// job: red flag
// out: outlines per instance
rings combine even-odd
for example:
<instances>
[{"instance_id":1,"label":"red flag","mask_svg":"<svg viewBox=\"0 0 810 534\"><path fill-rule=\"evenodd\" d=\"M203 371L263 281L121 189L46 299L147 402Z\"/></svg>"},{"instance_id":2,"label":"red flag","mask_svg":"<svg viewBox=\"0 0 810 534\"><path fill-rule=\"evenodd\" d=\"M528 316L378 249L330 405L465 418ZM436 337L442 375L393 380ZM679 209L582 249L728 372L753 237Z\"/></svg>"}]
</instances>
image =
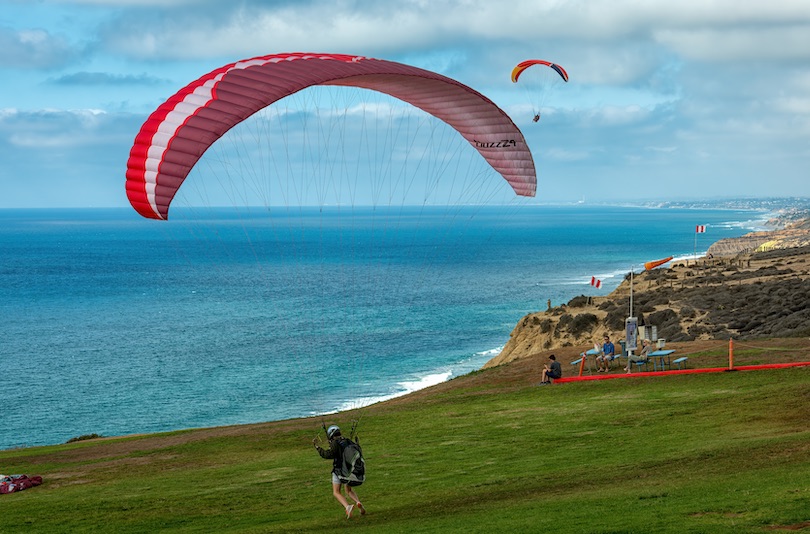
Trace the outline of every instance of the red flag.
<instances>
[{"instance_id":1,"label":"red flag","mask_svg":"<svg viewBox=\"0 0 810 534\"><path fill-rule=\"evenodd\" d=\"M696 233L705 233L706 228L705 225L696 225Z\"/></svg>"},{"instance_id":2,"label":"red flag","mask_svg":"<svg viewBox=\"0 0 810 534\"><path fill-rule=\"evenodd\" d=\"M592 277L591 281L591 285L597 288L597 289L601 288L602 283L601 280L597 279L594 277Z\"/></svg>"}]
</instances>

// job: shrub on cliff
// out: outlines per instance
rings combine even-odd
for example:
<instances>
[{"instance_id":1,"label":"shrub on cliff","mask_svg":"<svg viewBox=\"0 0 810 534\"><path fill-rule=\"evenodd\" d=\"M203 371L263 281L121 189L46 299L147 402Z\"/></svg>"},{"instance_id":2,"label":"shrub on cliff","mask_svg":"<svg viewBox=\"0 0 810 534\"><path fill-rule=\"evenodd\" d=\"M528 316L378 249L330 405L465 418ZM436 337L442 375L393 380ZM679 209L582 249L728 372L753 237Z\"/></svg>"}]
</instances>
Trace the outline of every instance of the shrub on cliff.
<instances>
[{"instance_id":1,"label":"shrub on cliff","mask_svg":"<svg viewBox=\"0 0 810 534\"><path fill-rule=\"evenodd\" d=\"M643 313L650 313L655 311L655 306L648 302L641 305L636 308L637 311Z\"/></svg>"},{"instance_id":2,"label":"shrub on cliff","mask_svg":"<svg viewBox=\"0 0 810 534\"><path fill-rule=\"evenodd\" d=\"M650 314L645 324L653 325L657 326L658 336L671 341L680 341L693 340L695 336L683 332L678 315L671 309L666 309Z\"/></svg>"},{"instance_id":3,"label":"shrub on cliff","mask_svg":"<svg viewBox=\"0 0 810 534\"><path fill-rule=\"evenodd\" d=\"M672 324L658 330L658 337L673 342L692 341L696 338L694 336L684 332L680 324Z\"/></svg>"},{"instance_id":4,"label":"shrub on cliff","mask_svg":"<svg viewBox=\"0 0 810 534\"><path fill-rule=\"evenodd\" d=\"M625 320L629 312L629 307L615 307L612 311L608 312L604 320L604 325L610 330L623 330L625 326Z\"/></svg>"},{"instance_id":5,"label":"shrub on cliff","mask_svg":"<svg viewBox=\"0 0 810 534\"><path fill-rule=\"evenodd\" d=\"M651 307L664 306L670 304L670 298L672 291L668 288L664 288L648 293L649 297L645 300L645 304Z\"/></svg>"},{"instance_id":6,"label":"shrub on cliff","mask_svg":"<svg viewBox=\"0 0 810 534\"><path fill-rule=\"evenodd\" d=\"M580 314L573 318L573 319L568 326L568 331L576 337L580 337L582 335L591 331L598 323L598 319L594 314L588 313Z\"/></svg>"},{"instance_id":7,"label":"shrub on cliff","mask_svg":"<svg viewBox=\"0 0 810 534\"><path fill-rule=\"evenodd\" d=\"M678 315L671 309L664 309L650 314L649 318L650 324L654 325L658 325L660 328L669 324L674 323L679 324Z\"/></svg>"},{"instance_id":8,"label":"shrub on cliff","mask_svg":"<svg viewBox=\"0 0 810 534\"><path fill-rule=\"evenodd\" d=\"M699 337L704 334L708 334L709 330L706 326L699 324L695 324L690 326L687 330L687 334L692 337L695 338Z\"/></svg>"},{"instance_id":9,"label":"shrub on cliff","mask_svg":"<svg viewBox=\"0 0 810 534\"><path fill-rule=\"evenodd\" d=\"M618 306L616 302L612 300L605 300L605 301L601 303L598 307L599 310L609 312L615 310Z\"/></svg>"},{"instance_id":10,"label":"shrub on cliff","mask_svg":"<svg viewBox=\"0 0 810 534\"><path fill-rule=\"evenodd\" d=\"M589 304L590 298L581 294L580 296L575 297L568 302L568 306L574 308L587 306Z\"/></svg>"}]
</instances>

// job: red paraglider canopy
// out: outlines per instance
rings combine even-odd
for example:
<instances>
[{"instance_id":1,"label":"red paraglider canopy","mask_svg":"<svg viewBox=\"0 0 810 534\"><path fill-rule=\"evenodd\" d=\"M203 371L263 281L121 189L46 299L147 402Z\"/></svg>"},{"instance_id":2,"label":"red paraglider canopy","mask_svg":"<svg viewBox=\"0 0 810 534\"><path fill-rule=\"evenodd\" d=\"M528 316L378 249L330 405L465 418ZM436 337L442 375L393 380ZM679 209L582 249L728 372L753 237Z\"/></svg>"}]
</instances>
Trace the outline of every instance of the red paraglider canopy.
<instances>
[{"instance_id":1,"label":"red paraglider canopy","mask_svg":"<svg viewBox=\"0 0 810 534\"><path fill-rule=\"evenodd\" d=\"M444 121L460 133L508 182L518 195L534 196L536 189L536 174L533 160L522 133L507 115L489 99L461 83L436 73L394 62L357 56L332 54L289 53L270 55L236 62L212 71L185 87L156 109L143 125L134 142L127 165L126 189L131 205L144 217L167 220L170 203L191 169L210 146L231 128L255 113L280 99L311 86L348 86L369 89L384 93L409 103Z\"/></svg>"}]
</instances>

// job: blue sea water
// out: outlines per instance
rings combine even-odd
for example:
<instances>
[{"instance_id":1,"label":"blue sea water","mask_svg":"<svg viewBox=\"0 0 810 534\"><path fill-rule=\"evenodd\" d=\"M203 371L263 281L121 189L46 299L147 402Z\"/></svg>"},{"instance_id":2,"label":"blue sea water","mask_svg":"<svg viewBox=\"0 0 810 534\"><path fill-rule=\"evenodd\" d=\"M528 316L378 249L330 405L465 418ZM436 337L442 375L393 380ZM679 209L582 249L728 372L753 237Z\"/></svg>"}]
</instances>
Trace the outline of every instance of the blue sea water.
<instances>
[{"instance_id":1,"label":"blue sea water","mask_svg":"<svg viewBox=\"0 0 810 534\"><path fill-rule=\"evenodd\" d=\"M407 208L372 209L218 210L186 213L175 222L146 221L127 209L49 210L0 210L0 376L3 382L0 448L54 444L85 434L116 435L257 422L328 413L399 395L478 369L503 346L521 316L582 294L608 294L631 269L640 270L643 262L668 256L692 257L720 238L739 236L761 225L768 213L745 211L592 206L522 206L515 207ZM601 291L589 286L592 275L604 281ZM695 234L695 224L707 224L706 234Z\"/></svg>"}]
</instances>

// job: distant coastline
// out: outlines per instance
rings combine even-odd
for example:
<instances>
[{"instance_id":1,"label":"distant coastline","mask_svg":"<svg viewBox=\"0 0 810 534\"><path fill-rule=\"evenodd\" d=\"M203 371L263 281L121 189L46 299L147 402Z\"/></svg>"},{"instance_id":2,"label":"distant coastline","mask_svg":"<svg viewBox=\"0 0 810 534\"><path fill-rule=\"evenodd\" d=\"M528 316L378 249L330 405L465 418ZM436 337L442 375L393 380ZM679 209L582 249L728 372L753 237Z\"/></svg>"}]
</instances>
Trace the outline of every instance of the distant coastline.
<instances>
[{"instance_id":1,"label":"distant coastline","mask_svg":"<svg viewBox=\"0 0 810 534\"><path fill-rule=\"evenodd\" d=\"M632 313L640 317L640 323L658 326L658 336L673 341L683 341L774 336L810 335L810 313L806 312L805 302L810 301L810 212L790 205L768 221L773 230L752 232L739 237L719 240L710 246L704 257L671 261L667 267L637 273L634 280L636 307ZM623 322L629 313L630 280L626 279L606 297L584 296L573 298L568 304L528 314L517 324L502 352L483 366L487 368L547 351L573 346L587 346L604 333L618 340L624 337Z\"/></svg>"}]
</instances>

